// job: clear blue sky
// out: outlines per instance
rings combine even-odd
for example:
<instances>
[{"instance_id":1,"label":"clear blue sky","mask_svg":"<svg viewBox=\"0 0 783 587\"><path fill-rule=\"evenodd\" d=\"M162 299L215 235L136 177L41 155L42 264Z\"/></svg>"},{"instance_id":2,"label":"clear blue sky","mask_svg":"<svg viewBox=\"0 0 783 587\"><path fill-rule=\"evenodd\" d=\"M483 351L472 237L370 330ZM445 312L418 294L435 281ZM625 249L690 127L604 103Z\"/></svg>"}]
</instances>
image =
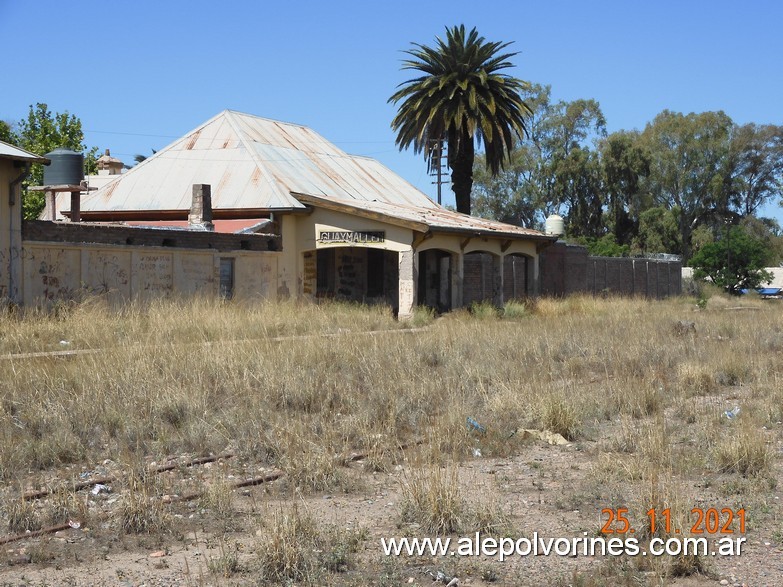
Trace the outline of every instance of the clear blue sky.
<instances>
[{"instance_id":1,"label":"clear blue sky","mask_svg":"<svg viewBox=\"0 0 783 587\"><path fill-rule=\"evenodd\" d=\"M723 1L497 1L492 3L459 0L331 1L294 2L169 0L114 2L0 0L0 41L6 61L0 97L0 119L12 122L25 116L31 103L46 102L52 111L69 111L82 119L87 145L105 148L128 163L134 154L159 149L226 108L309 126L350 153L375 157L426 193L435 196L422 158L397 151L389 125L395 108L386 101L397 85L410 76L399 69L402 52L413 41L429 44L450 25L476 26L487 40L513 41L516 52L514 75L533 82L551 85L555 99L593 98L599 101L611 130L641 128L661 110L690 111L725 110L737 123L783 123L783 2L750 0L744 3ZM783 216L776 204L765 209L765 215ZM454 202L449 189L444 203Z\"/></svg>"}]
</instances>

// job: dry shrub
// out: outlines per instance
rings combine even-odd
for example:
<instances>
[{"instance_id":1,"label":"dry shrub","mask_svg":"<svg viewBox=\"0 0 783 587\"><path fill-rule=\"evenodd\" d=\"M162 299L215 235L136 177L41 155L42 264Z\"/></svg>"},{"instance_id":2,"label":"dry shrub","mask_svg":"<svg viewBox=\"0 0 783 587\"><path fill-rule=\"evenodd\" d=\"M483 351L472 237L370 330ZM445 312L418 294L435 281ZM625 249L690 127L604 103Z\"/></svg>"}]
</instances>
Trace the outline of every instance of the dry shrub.
<instances>
[{"instance_id":1,"label":"dry shrub","mask_svg":"<svg viewBox=\"0 0 783 587\"><path fill-rule=\"evenodd\" d=\"M687 362L679 365L678 370L678 378L681 386L686 395L690 396L699 395L706 395L714 392L717 388L713 367L707 364L694 362Z\"/></svg>"},{"instance_id":2,"label":"dry shrub","mask_svg":"<svg viewBox=\"0 0 783 587\"><path fill-rule=\"evenodd\" d=\"M79 521L84 525L87 520L88 512L88 508L85 499L67 487L61 486L54 491L50 496L46 505L46 525L56 525L65 523L71 520Z\"/></svg>"},{"instance_id":3,"label":"dry shrub","mask_svg":"<svg viewBox=\"0 0 783 587\"><path fill-rule=\"evenodd\" d=\"M285 473L287 482L302 491L311 492L328 491L340 486L344 480L340 469L338 460L328 446L320 446L313 443L302 443L296 442L287 447L285 454L281 457L279 465Z\"/></svg>"},{"instance_id":4,"label":"dry shrub","mask_svg":"<svg viewBox=\"0 0 783 587\"><path fill-rule=\"evenodd\" d=\"M170 518L158 493L155 480L150 473L139 467L129 473L127 484L127 493L122 496L119 525L122 531L129 534L152 534L167 530L170 522Z\"/></svg>"},{"instance_id":5,"label":"dry shrub","mask_svg":"<svg viewBox=\"0 0 783 587\"><path fill-rule=\"evenodd\" d=\"M743 476L758 476L769 472L772 464L772 455L763 433L747 425L738 430L734 430L732 434L721 437L714 449L714 457L718 470L727 473L737 473Z\"/></svg>"},{"instance_id":6,"label":"dry shrub","mask_svg":"<svg viewBox=\"0 0 783 587\"><path fill-rule=\"evenodd\" d=\"M12 533L22 533L37 530L42 527L42 522L41 517L34 504L30 501L24 499L20 496L6 498L4 505L5 514L8 521L8 530Z\"/></svg>"},{"instance_id":7,"label":"dry shrub","mask_svg":"<svg viewBox=\"0 0 783 587\"><path fill-rule=\"evenodd\" d=\"M542 428L561 435L568 440L575 440L578 436L582 423L577 411L575 407L563 397L558 395L548 395L544 397L543 403L540 407L540 422Z\"/></svg>"},{"instance_id":8,"label":"dry shrub","mask_svg":"<svg viewBox=\"0 0 783 587\"><path fill-rule=\"evenodd\" d=\"M224 531L235 530L235 514L233 489L227 480L221 478L210 483L207 487L199 502L200 507L209 511L214 517Z\"/></svg>"},{"instance_id":9,"label":"dry shrub","mask_svg":"<svg viewBox=\"0 0 783 587\"><path fill-rule=\"evenodd\" d=\"M358 551L360 545L366 538L366 532L361 530L343 530L331 525L325 525L318 522L306 512L302 513L296 503L287 510L280 510L273 513L265 537L260 540L256 548L257 564L263 582L279 584L301 583L309 585L324 585L323 571L336 572L344 572L350 567L352 554Z\"/></svg>"},{"instance_id":10,"label":"dry shrub","mask_svg":"<svg viewBox=\"0 0 783 587\"><path fill-rule=\"evenodd\" d=\"M402 494L401 514L404 522L419 524L424 531L437 534L448 534L456 532L461 528L466 512L466 505L459 484L458 468L454 465L447 467L415 467L408 471L401 484Z\"/></svg>"}]
</instances>

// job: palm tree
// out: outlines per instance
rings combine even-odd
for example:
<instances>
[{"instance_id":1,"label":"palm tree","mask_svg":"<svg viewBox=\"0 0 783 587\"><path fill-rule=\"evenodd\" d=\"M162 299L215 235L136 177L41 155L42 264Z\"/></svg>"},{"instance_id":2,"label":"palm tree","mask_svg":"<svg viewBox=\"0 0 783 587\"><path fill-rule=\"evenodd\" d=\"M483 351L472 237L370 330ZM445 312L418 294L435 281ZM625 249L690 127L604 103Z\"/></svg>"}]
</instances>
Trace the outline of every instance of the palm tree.
<instances>
[{"instance_id":1,"label":"palm tree","mask_svg":"<svg viewBox=\"0 0 783 587\"><path fill-rule=\"evenodd\" d=\"M406 52L412 59L404 60L402 68L419 71L424 75L402 83L388 101L400 105L391 127L397 133L396 144L402 149L413 146L415 154L424 152L430 168L440 164L432 147L436 143L446 140L449 166L458 211L470 215L475 141L484 144L486 165L493 175L499 172L515 143L515 137L521 138L527 131L524 117L532 112L519 93L529 87L527 82L499 72L513 66L508 60L517 53L499 53L512 43L488 42L474 28L466 34L465 25L446 28L446 42L438 38L434 48L416 43Z\"/></svg>"}]
</instances>

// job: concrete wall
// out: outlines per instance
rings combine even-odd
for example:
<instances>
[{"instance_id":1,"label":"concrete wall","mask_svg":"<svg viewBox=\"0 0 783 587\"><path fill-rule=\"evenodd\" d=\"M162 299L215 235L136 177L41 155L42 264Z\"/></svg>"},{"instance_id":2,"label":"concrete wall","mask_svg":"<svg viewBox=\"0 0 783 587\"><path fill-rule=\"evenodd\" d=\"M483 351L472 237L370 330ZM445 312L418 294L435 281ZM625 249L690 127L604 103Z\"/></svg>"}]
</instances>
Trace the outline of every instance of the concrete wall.
<instances>
[{"instance_id":1,"label":"concrete wall","mask_svg":"<svg viewBox=\"0 0 783 587\"><path fill-rule=\"evenodd\" d=\"M560 296L582 292L597 294L604 292L625 295L634 295L657 298L680 295L682 291L681 278L682 264L677 261L667 261L638 258L590 257L585 247L558 242L542 251L540 259L541 269L541 292L546 295Z\"/></svg>"}]
</instances>

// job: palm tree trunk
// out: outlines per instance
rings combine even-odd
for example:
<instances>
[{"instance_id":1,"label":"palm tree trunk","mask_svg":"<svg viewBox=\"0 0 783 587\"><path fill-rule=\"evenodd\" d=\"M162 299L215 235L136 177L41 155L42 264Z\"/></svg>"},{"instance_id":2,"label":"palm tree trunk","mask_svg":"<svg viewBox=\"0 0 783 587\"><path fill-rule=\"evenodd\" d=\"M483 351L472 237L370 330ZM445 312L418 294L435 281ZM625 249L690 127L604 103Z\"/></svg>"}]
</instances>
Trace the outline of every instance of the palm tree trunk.
<instances>
[{"instance_id":1,"label":"palm tree trunk","mask_svg":"<svg viewBox=\"0 0 783 587\"><path fill-rule=\"evenodd\" d=\"M471 211L471 195L473 180L473 166L475 154L473 137L471 137L467 131L463 130L456 150L456 154L452 148L452 141L450 141L449 148L449 165L452 170L452 189L455 195L456 205L457 211L464 214L470 215ZM455 153L452 158L451 153Z\"/></svg>"}]
</instances>

